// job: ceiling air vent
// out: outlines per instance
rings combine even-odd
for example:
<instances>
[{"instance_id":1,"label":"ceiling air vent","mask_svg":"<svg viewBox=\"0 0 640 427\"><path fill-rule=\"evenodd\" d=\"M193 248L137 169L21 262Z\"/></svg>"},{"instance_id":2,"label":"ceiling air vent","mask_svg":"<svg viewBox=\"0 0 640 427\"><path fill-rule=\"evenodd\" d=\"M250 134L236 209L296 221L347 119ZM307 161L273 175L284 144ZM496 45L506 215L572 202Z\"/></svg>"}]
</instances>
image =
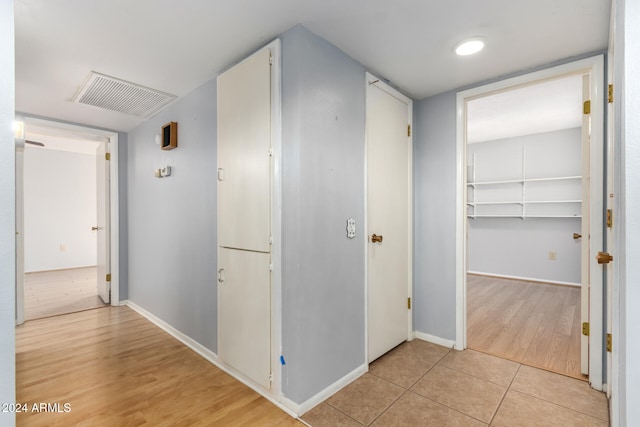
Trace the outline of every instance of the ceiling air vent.
<instances>
[{"instance_id":1,"label":"ceiling air vent","mask_svg":"<svg viewBox=\"0 0 640 427\"><path fill-rule=\"evenodd\" d=\"M90 105L137 116L144 117L151 114L175 99L176 96L122 80L95 72L91 72L85 83L81 88L73 99L73 102Z\"/></svg>"}]
</instances>

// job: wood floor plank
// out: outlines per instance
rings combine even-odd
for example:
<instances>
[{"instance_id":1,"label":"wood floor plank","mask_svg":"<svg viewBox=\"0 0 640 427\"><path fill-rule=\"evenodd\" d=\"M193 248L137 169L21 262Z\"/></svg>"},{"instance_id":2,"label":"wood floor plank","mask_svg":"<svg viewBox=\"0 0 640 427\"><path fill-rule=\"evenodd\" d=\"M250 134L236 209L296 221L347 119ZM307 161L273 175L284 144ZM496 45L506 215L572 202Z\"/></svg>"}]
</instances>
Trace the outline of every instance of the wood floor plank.
<instances>
[{"instance_id":1,"label":"wood floor plank","mask_svg":"<svg viewBox=\"0 0 640 427\"><path fill-rule=\"evenodd\" d=\"M301 424L258 394L219 369L127 307L106 307L72 314L30 321L16 328L16 369L17 399L21 402L70 403L70 413L22 413L17 416L18 426L209 426L213 425L246 426L301 426Z\"/></svg>"},{"instance_id":2,"label":"wood floor plank","mask_svg":"<svg viewBox=\"0 0 640 427\"><path fill-rule=\"evenodd\" d=\"M105 305L98 295L96 267L85 267L81 268L25 273L24 296L25 319L29 320L53 316L91 309Z\"/></svg>"},{"instance_id":3,"label":"wood floor plank","mask_svg":"<svg viewBox=\"0 0 640 427\"><path fill-rule=\"evenodd\" d=\"M580 289L576 287L563 286L474 275L467 275L467 344L469 348L526 364L582 379L587 379L580 372Z\"/></svg>"}]
</instances>

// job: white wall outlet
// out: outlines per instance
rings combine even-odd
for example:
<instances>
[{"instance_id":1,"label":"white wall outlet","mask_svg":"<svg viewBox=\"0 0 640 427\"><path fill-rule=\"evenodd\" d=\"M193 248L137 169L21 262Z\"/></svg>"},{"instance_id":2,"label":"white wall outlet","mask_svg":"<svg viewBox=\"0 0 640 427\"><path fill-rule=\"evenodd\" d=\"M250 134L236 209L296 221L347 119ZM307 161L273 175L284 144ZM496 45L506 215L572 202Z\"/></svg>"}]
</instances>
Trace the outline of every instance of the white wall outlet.
<instances>
[{"instance_id":1,"label":"white wall outlet","mask_svg":"<svg viewBox=\"0 0 640 427\"><path fill-rule=\"evenodd\" d=\"M557 253L554 251L549 251L548 255L548 259L551 260L557 260Z\"/></svg>"},{"instance_id":2,"label":"white wall outlet","mask_svg":"<svg viewBox=\"0 0 640 427\"><path fill-rule=\"evenodd\" d=\"M351 218L350 217L347 221L347 236L350 240L354 238L356 234L355 223L355 219Z\"/></svg>"}]
</instances>

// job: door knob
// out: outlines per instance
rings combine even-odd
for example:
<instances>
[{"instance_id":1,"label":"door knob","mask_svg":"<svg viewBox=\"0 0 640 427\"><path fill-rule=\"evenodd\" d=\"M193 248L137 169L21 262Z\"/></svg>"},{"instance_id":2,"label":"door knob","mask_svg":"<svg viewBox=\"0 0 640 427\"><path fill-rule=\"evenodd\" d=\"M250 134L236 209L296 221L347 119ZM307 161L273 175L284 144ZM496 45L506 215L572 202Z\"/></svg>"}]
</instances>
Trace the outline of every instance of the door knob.
<instances>
[{"instance_id":1,"label":"door knob","mask_svg":"<svg viewBox=\"0 0 640 427\"><path fill-rule=\"evenodd\" d=\"M573 239L575 239L576 240L581 238L582 237L581 234L575 233L573 233Z\"/></svg>"},{"instance_id":2,"label":"door knob","mask_svg":"<svg viewBox=\"0 0 640 427\"><path fill-rule=\"evenodd\" d=\"M598 252L597 256L596 257L598 264L607 264L612 261L613 261L613 256L606 252Z\"/></svg>"},{"instance_id":3,"label":"door knob","mask_svg":"<svg viewBox=\"0 0 640 427\"><path fill-rule=\"evenodd\" d=\"M383 236L381 235L379 236L375 234L372 234L371 239L371 241L375 243L376 242L380 242L380 244L383 240Z\"/></svg>"},{"instance_id":4,"label":"door knob","mask_svg":"<svg viewBox=\"0 0 640 427\"><path fill-rule=\"evenodd\" d=\"M93 231L101 230L105 228L104 227L98 226L92 226L91 229Z\"/></svg>"}]
</instances>

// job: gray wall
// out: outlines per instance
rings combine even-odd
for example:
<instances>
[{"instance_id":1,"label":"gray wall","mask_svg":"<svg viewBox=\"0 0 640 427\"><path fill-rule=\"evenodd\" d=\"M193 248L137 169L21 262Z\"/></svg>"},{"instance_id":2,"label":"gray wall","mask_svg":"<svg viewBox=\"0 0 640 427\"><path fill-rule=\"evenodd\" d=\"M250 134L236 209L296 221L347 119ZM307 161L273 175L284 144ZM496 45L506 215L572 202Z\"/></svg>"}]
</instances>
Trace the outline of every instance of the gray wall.
<instances>
[{"instance_id":1,"label":"gray wall","mask_svg":"<svg viewBox=\"0 0 640 427\"><path fill-rule=\"evenodd\" d=\"M455 250L456 182L456 97L455 92L447 92L414 103L414 265L414 330L450 340L455 340L455 270L456 254Z\"/></svg>"},{"instance_id":2,"label":"gray wall","mask_svg":"<svg viewBox=\"0 0 640 427\"><path fill-rule=\"evenodd\" d=\"M616 94L614 105L616 109L616 147L621 152L616 167L619 197L619 216L616 247L617 258L614 262L618 275L620 309L619 318L620 325L618 346L620 387L614 392L619 392L620 414L620 425L637 425L640 420L640 407L637 403L640 395L640 335L637 330L640 320L640 267L638 263L640 256L640 171L640 120L640 83L637 77L640 73L640 3L636 1L617 1L618 13L615 20L616 30L615 36ZM616 343L614 334L614 352Z\"/></svg>"},{"instance_id":3,"label":"gray wall","mask_svg":"<svg viewBox=\"0 0 640 427\"><path fill-rule=\"evenodd\" d=\"M24 184L24 246L25 272L30 272L96 266L97 262L97 233L90 228L96 225L97 210L96 183L96 153L89 154L49 149L27 145L24 149L24 166L23 170ZM60 251L60 245L65 245L65 251Z\"/></svg>"},{"instance_id":4,"label":"gray wall","mask_svg":"<svg viewBox=\"0 0 640 427\"><path fill-rule=\"evenodd\" d=\"M581 241L572 239L573 232L581 233L581 218L479 218L470 220L468 228L468 271L567 283L579 285L581 280ZM467 163L471 166L474 153L476 159L475 181L517 180L522 177L522 148L526 149L525 173L527 178L581 176L581 128L576 128L484 142L469 144L467 151ZM526 200L581 200L581 179L574 180L526 183ZM522 199L522 183L515 184L468 187L470 202L474 197L480 201L513 201ZM526 213L548 215L571 215L580 213L581 207L579 203L562 204L526 204ZM522 205L481 205L476 207L476 213L481 214L521 213ZM557 260L550 260L548 256L549 251L557 252Z\"/></svg>"},{"instance_id":5,"label":"gray wall","mask_svg":"<svg viewBox=\"0 0 640 427\"><path fill-rule=\"evenodd\" d=\"M13 129L15 95L14 54L14 16L13 1L0 1L0 94L0 163L0 222L0 403L15 403L15 156L15 147ZM0 424L4 426L15 426L15 414L0 412Z\"/></svg>"},{"instance_id":6,"label":"gray wall","mask_svg":"<svg viewBox=\"0 0 640 427\"><path fill-rule=\"evenodd\" d=\"M365 363L364 268L364 122L365 112L365 69L338 49L301 27L296 27L283 35L283 170L283 311L282 315L283 349L286 364L283 368L283 394L289 399L301 403ZM346 236L346 220L351 217L356 220L357 237L350 241Z\"/></svg>"},{"instance_id":7,"label":"gray wall","mask_svg":"<svg viewBox=\"0 0 640 427\"><path fill-rule=\"evenodd\" d=\"M216 79L206 83L130 132L127 140L128 168L127 184L128 222L128 298L132 301L213 351L217 351L216 208ZM161 126L170 121L178 121L178 148L164 152L155 142L155 136L161 132ZM154 178L154 169L167 165L172 166L172 176L165 178Z\"/></svg>"}]
</instances>

